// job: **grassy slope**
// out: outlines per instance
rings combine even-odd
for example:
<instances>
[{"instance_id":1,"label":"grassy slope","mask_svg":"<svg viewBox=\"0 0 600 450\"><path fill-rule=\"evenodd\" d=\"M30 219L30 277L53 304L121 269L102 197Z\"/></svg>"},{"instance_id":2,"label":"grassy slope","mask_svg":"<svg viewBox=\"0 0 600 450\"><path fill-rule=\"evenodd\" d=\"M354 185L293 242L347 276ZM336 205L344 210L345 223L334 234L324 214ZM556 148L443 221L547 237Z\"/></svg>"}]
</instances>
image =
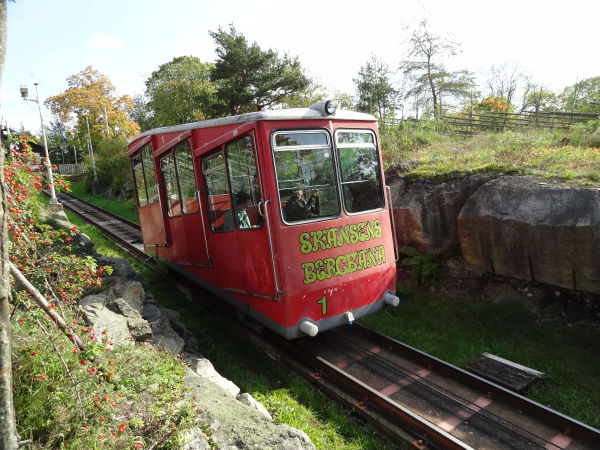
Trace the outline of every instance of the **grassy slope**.
<instances>
[{"instance_id":1,"label":"grassy slope","mask_svg":"<svg viewBox=\"0 0 600 450\"><path fill-rule=\"evenodd\" d=\"M414 179L423 178L442 180L476 172L524 174L530 174L600 187L600 131L593 132L576 128L570 131L527 130L522 132L507 131L503 133L491 133L467 137L450 133L434 125L418 125L413 127L395 128L384 127L381 132L384 157L387 166L410 160L410 167L407 171L407 176Z\"/></svg>"}]
</instances>

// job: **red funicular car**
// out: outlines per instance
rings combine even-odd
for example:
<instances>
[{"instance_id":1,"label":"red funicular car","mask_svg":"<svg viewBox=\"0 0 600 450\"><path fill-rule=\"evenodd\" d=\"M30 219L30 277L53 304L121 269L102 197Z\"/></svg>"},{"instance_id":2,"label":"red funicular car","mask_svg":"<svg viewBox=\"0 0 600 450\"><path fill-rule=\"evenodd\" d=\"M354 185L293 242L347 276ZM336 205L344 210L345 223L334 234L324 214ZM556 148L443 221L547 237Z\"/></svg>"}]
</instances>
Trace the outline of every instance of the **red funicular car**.
<instances>
[{"instance_id":1,"label":"red funicular car","mask_svg":"<svg viewBox=\"0 0 600 450\"><path fill-rule=\"evenodd\" d=\"M155 129L142 133L130 142L128 151L137 193L139 214L146 251L154 255L285 338L292 339L345 324L379 309L385 304L399 304L395 293L396 260L389 198L384 182L377 124L374 116L350 111L336 111L332 101L317 103L309 108L258 112L188 124Z\"/></svg>"}]
</instances>

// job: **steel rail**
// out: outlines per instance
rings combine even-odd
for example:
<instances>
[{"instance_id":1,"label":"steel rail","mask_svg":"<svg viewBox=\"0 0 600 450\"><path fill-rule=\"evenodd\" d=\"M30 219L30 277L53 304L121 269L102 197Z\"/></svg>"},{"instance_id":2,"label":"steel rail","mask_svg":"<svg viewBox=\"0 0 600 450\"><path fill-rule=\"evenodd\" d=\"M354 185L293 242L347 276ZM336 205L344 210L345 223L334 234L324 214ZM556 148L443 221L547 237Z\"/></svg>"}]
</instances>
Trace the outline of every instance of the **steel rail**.
<instances>
[{"instance_id":1,"label":"steel rail","mask_svg":"<svg viewBox=\"0 0 600 450\"><path fill-rule=\"evenodd\" d=\"M79 202L84 204L94 210L98 210L104 214L112 217L113 218L134 228L137 228L141 233L141 226L138 224L114 213L110 211L95 205L85 200L68 193L61 192L57 194L60 198Z\"/></svg>"},{"instance_id":2,"label":"steel rail","mask_svg":"<svg viewBox=\"0 0 600 450\"><path fill-rule=\"evenodd\" d=\"M429 368L454 380L486 393L492 398L511 406L525 413L534 418L565 432L570 436L591 442L600 442L600 430L583 423L505 388L495 383L437 358L408 345L358 324L354 324L355 332L370 340L377 342L384 348L392 349L399 354L417 363Z\"/></svg>"},{"instance_id":3,"label":"steel rail","mask_svg":"<svg viewBox=\"0 0 600 450\"><path fill-rule=\"evenodd\" d=\"M141 230L139 225L102 208L96 206L77 197L63 193L58 194L60 203L87 223L93 225L104 235L115 242L139 261L156 270L158 269L155 259L151 257L123 236L124 233L130 236L136 235L136 241L142 243ZM124 232L120 234L99 223L98 220L93 220L92 217L97 218L104 218L101 216L106 216L111 219L131 227L137 230L137 234L133 232ZM87 210L83 211L77 204L83 204Z\"/></svg>"},{"instance_id":4,"label":"steel rail","mask_svg":"<svg viewBox=\"0 0 600 450\"><path fill-rule=\"evenodd\" d=\"M275 342L278 347L285 350L278 357L294 366L299 362L314 372L311 377L320 385L320 378L325 377L338 389L358 400L357 404L358 408L372 407L376 409L379 415L405 431L410 430L410 434L416 436L414 445L425 448L424 442L430 443L439 448L453 450L464 450L472 448L437 426L409 410L333 364L318 356L314 357L303 350L293 342L286 341L277 336L269 336L269 341Z\"/></svg>"}]
</instances>

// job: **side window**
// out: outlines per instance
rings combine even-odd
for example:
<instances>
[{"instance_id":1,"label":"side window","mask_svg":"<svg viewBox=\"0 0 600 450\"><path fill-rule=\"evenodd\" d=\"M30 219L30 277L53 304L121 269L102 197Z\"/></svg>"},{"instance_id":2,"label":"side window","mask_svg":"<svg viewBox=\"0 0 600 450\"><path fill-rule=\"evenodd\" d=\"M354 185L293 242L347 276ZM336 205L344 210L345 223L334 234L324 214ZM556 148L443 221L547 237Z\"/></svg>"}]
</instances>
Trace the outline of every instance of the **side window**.
<instances>
[{"instance_id":1,"label":"side window","mask_svg":"<svg viewBox=\"0 0 600 450\"><path fill-rule=\"evenodd\" d=\"M180 215L182 211L178 185L173 154L170 152L160 159L160 165L161 175L165 193L166 199L167 212L169 217Z\"/></svg>"},{"instance_id":2,"label":"side window","mask_svg":"<svg viewBox=\"0 0 600 450\"><path fill-rule=\"evenodd\" d=\"M140 207L146 206L148 203L147 198L146 185L141 155L138 154L132 158L132 166L137 195L138 205Z\"/></svg>"},{"instance_id":3,"label":"side window","mask_svg":"<svg viewBox=\"0 0 600 450\"><path fill-rule=\"evenodd\" d=\"M336 135L336 145L339 156L341 179L344 207L350 213L357 213L380 208L384 205L383 186L381 178L381 173L374 133L370 131L356 130L338 131Z\"/></svg>"},{"instance_id":4,"label":"side window","mask_svg":"<svg viewBox=\"0 0 600 450\"><path fill-rule=\"evenodd\" d=\"M151 146L150 144L146 144L141 151L142 162L145 179L145 182L147 190L147 202L150 204L155 203L158 199L158 193L156 183L156 175L154 167L154 163Z\"/></svg>"},{"instance_id":5,"label":"side window","mask_svg":"<svg viewBox=\"0 0 600 450\"><path fill-rule=\"evenodd\" d=\"M202 166L205 182L210 225L212 230L218 232L229 231L233 230L232 210L226 171L224 156L221 151L203 159Z\"/></svg>"},{"instance_id":6,"label":"side window","mask_svg":"<svg viewBox=\"0 0 600 450\"><path fill-rule=\"evenodd\" d=\"M283 218L288 223L334 216L340 214L340 208L336 185L332 150L329 133L319 130L309 131L294 131L276 132L273 136L273 146L279 195Z\"/></svg>"},{"instance_id":7,"label":"side window","mask_svg":"<svg viewBox=\"0 0 600 450\"><path fill-rule=\"evenodd\" d=\"M230 186L233 193L234 207L234 218L238 229L244 229L259 228L262 224L262 218L259 213L258 208L258 204L261 200L252 138L247 135L226 145L225 150L228 165Z\"/></svg>"},{"instance_id":8,"label":"side window","mask_svg":"<svg viewBox=\"0 0 600 450\"><path fill-rule=\"evenodd\" d=\"M194 213L199 211L198 201L196 195L196 180L190 144L187 140L176 145L174 151L175 155L176 167L182 203L183 213Z\"/></svg>"}]
</instances>

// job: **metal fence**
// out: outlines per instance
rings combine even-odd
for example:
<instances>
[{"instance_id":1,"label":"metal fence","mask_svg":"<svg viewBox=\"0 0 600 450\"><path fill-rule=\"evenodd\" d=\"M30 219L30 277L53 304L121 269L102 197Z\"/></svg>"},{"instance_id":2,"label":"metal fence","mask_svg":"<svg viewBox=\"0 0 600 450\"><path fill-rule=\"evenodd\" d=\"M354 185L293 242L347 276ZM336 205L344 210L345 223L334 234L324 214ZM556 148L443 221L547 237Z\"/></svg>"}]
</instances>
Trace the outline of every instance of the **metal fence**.
<instances>
[{"instance_id":1,"label":"metal fence","mask_svg":"<svg viewBox=\"0 0 600 450\"><path fill-rule=\"evenodd\" d=\"M455 131L464 134L475 134L487 131L501 131L507 129L524 128L528 127L541 128L551 128L566 129L575 124L584 123L590 120L595 120L600 117L600 113L579 113L561 112L558 111L554 112L535 112L509 113L499 112L471 113L465 112L445 115L441 116L441 120L446 124L451 126ZM408 123L416 125L422 120L410 119L401 120L397 119L385 119L385 125L398 126L403 123Z\"/></svg>"},{"instance_id":2,"label":"metal fence","mask_svg":"<svg viewBox=\"0 0 600 450\"><path fill-rule=\"evenodd\" d=\"M471 134L482 131L501 131L505 129L510 129L527 127L544 128L555 128L566 129L575 124L597 119L600 115L596 113L545 112L525 112L518 114L514 113L494 112L488 112L486 113L461 113L443 116L442 119L462 133Z\"/></svg>"},{"instance_id":3,"label":"metal fence","mask_svg":"<svg viewBox=\"0 0 600 450\"><path fill-rule=\"evenodd\" d=\"M58 164L58 173L62 175L72 175L82 173L85 171L85 165L83 164Z\"/></svg>"}]
</instances>

